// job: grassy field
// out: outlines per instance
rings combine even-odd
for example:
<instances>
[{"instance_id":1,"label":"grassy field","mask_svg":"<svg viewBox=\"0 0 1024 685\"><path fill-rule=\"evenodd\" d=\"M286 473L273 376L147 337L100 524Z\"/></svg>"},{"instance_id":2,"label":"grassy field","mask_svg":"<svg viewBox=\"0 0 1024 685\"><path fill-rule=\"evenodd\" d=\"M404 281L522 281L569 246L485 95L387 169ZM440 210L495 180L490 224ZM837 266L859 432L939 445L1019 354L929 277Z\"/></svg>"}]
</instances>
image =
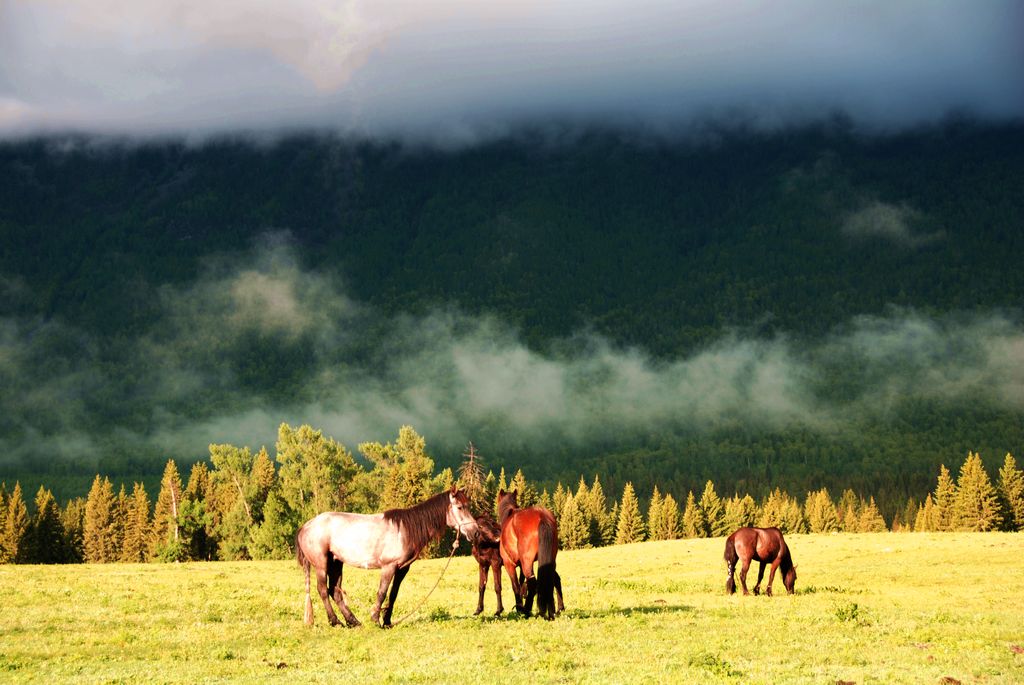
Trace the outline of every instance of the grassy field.
<instances>
[{"instance_id":1,"label":"grassy field","mask_svg":"<svg viewBox=\"0 0 1024 685\"><path fill-rule=\"evenodd\" d=\"M952 683L1024 683L1024 534L882 534L789 537L799 574L796 596L725 596L721 539L662 542L571 552L558 556L568 611L552 623L515 616L475 618L476 572L471 558L455 558L439 586L417 614L393 630L329 628L317 600L315 628L302 625L302 576L294 562L199 563L178 565L0 566L0 682L425 682L535 682ZM406 580L396 608L396 619L417 604L437 579L445 560L417 561ZM356 615L366 622L378 573L346 568L345 581ZM489 588L484 616L495 608ZM513 603L505 581L505 605Z\"/></svg>"}]
</instances>

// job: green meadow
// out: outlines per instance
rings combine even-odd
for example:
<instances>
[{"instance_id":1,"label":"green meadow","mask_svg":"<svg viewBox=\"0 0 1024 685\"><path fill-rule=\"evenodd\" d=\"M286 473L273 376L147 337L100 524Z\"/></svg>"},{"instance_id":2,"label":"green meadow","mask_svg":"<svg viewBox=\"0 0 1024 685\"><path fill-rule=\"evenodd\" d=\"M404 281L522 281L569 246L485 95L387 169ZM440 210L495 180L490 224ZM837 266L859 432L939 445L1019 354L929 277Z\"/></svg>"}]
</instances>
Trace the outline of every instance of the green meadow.
<instances>
[{"instance_id":1,"label":"green meadow","mask_svg":"<svg viewBox=\"0 0 1024 685\"><path fill-rule=\"evenodd\" d=\"M0 682L314 682L437 683L543 682L940 683L1024 683L1024 535L1003 533L789 535L799 575L796 596L786 596L777 577L775 597L724 595L723 540L694 539L562 552L558 560L568 610L552 623L510 615L493 618L494 596L489 587L483 616L474 618L477 572L472 558L455 557L438 586L416 613L392 630L330 628L315 596L316 625L309 629L302 624L303 576L294 562L227 562L135 565L1 566L0 574ZM423 599L445 566L444 558L416 562L402 587L394 617L402 617ZM346 567L344 581L357 617L366 622L379 574ZM514 604L505 578L505 606Z\"/></svg>"}]
</instances>

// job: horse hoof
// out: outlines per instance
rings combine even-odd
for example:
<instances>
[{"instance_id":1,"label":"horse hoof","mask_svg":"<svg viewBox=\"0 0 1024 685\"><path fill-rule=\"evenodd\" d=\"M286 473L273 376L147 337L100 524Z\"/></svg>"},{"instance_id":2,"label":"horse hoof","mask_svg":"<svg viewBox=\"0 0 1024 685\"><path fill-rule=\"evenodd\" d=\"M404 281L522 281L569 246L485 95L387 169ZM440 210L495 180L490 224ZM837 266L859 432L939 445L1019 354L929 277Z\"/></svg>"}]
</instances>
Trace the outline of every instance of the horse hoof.
<instances>
[{"instance_id":1,"label":"horse hoof","mask_svg":"<svg viewBox=\"0 0 1024 685\"><path fill-rule=\"evenodd\" d=\"M504 610L501 608L499 608L494 614L494 616L501 616Z\"/></svg>"},{"instance_id":2,"label":"horse hoof","mask_svg":"<svg viewBox=\"0 0 1024 685\"><path fill-rule=\"evenodd\" d=\"M478 608L473 614L475 616L479 615L483 610L482 608Z\"/></svg>"}]
</instances>

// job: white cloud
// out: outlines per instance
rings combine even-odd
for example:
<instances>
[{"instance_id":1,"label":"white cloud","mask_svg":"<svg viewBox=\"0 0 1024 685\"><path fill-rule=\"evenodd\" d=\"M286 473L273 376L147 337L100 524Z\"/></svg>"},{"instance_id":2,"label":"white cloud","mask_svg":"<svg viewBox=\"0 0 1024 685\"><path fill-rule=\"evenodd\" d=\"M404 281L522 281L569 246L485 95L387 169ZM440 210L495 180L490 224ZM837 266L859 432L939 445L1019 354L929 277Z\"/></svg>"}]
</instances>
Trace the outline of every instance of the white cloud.
<instances>
[{"instance_id":1,"label":"white cloud","mask_svg":"<svg viewBox=\"0 0 1024 685\"><path fill-rule=\"evenodd\" d=\"M272 131L284 127L313 127L350 132L467 140L504 131L520 122L552 119L670 128L697 118L739 112L765 127L813 117L841 107L870 125L901 125L934 119L950 108L965 107L990 116L1020 116L1024 111L1018 35L1022 11L1010 0L974 4L950 1L827 3L798 0L784 3L645 0L629 3L572 0L480 3L460 0L297 0L293 2L168 0L7 0L0 9L0 135L69 127L110 133L203 133L243 129Z\"/></svg>"}]
</instances>

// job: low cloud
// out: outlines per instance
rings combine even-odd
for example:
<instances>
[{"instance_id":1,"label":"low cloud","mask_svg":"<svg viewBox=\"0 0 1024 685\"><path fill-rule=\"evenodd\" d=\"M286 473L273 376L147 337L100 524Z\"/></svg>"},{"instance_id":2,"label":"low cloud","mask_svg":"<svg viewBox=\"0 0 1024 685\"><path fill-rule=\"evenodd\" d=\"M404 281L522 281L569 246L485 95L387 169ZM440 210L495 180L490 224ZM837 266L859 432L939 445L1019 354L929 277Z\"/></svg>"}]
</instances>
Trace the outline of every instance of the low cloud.
<instances>
[{"instance_id":1,"label":"low cloud","mask_svg":"<svg viewBox=\"0 0 1024 685\"><path fill-rule=\"evenodd\" d=\"M641 349L620 347L598 336L581 334L543 353L525 346L516 329L491 316L472 317L451 308L420 316L383 314L352 302L335 279L300 268L286 245L278 241L235 268L213 264L196 284L161 291L163 317L152 329L114 350L65 324L9 317L0 321L0 379L6 388L0 445L5 461L99 457L112 445L183 457L202 457L210 441L250 445L272 444L279 422L312 424L351 447L362 441L391 439L401 424L412 424L440 450L455 450L485 434L493 452L552 443L585 449L633 434L700 433L730 425L765 431L795 426L824 433L849 428L865 417L883 418L909 399L955 402L974 397L1016 411L1024 409L1024 330L1014 317L1001 314L934 317L897 309L885 316L856 318L823 340L798 342L782 336L765 339L730 333L692 356L671 360L655 359ZM835 398L829 385L839 368L853 390ZM268 387L267 376L286 379L283 387Z\"/></svg>"},{"instance_id":2,"label":"low cloud","mask_svg":"<svg viewBox=\"0 0 1024 685\"><path fill-rule=\"evenodd\" d=\"M875 200L865 204L859 209L847 215L842 224L841 230L847 237L857 240L878 238L904 248L914 249L938 242L946 238L943 231L920 232L913 227L922 221L922 214L905 204L895 205Z\"/></svg>"}]
</instances>

